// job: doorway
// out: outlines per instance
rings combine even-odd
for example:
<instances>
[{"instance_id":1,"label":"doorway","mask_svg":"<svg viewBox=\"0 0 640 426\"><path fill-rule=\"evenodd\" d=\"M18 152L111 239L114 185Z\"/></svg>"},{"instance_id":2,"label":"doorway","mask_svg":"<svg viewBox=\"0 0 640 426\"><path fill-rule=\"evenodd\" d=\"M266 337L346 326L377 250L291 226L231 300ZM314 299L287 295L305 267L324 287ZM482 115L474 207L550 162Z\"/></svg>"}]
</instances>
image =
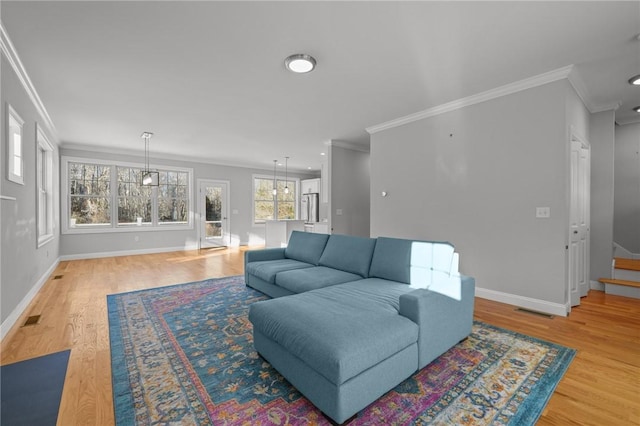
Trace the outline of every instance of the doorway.
<instances>
[{"instance_id":1,"label":"doorway","mask_svg":"<svg viewBox=\"0 0 640 426\"><path fill-rule=\"evenodd\" d=\"M570 141L570 206L569 211L570 221L569 225L568 268L568 285L570 306L576 306L580 304L580 298L586 296L589 289L590 277L589 273L590 255L590 147L587 141L575 134L572 129Z\"/></svg>"},{"instance_id":2,"label":"doorway","mask_svg":"<svg viewBox=\"0 0 640 426\"><path fill-rule=\"evenodd\" d=\"M203 180L198 180L199 214L199 248L203 248L224 247L230 245L230 241L231 235L229 231L230 224L228 219L229 193L229 184L227 181L209 180Z\"/></svg>"}]
</instances>

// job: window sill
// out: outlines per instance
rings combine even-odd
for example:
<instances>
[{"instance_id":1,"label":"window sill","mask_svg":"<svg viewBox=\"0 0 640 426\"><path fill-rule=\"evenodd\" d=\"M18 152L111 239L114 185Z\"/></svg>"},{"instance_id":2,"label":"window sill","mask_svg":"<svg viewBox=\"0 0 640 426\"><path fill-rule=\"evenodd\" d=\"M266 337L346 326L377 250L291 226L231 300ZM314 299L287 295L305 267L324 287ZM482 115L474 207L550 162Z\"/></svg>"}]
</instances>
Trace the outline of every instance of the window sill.
<instances>
[{"instance_id":1,"label":"window sill","mask_svg":"<svg viewBox=\"0 0 640 426\"><path fill-rule=\"evenodd\" d=\"M112 227L110 224L103 227L99 226L86 226L88 227L77 226L73 228L67 228L62 230L62 234L68 235L79 234L93 234L116 233L146 232L169 231L186 231L194 229L193 224L171 225L161 225L157 226L145 225L138 226L135 224L131 225L123 225L116 227Z\"/></svg>"}]
</instances>

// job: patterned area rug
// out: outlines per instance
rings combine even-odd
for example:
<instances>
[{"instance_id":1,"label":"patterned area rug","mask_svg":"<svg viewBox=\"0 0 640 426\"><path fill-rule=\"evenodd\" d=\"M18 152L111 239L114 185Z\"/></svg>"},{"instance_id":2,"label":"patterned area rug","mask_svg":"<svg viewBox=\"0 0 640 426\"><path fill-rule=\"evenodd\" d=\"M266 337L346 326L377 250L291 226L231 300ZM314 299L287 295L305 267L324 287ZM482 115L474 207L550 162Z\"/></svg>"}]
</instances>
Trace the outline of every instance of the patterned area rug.
<instances>
[{"instance_id":1,"label":"patterned area rug","mask_svg":"<svg viewBox=\"0 0 640 426\"><path fill-rule=\"evenodd\" d=\"M320 425L329 424L322 414L255 352L252 343L252 329L247 317L249 304L267 297L243 285L243 277L224 278L108 296L115 416L118 425L180 424L185 425ZM529 425L536 421L575 354L574 350L476 321L471 336L359 413L351 425L455 424L460 425Z\"/></svg>"}]
</instances>

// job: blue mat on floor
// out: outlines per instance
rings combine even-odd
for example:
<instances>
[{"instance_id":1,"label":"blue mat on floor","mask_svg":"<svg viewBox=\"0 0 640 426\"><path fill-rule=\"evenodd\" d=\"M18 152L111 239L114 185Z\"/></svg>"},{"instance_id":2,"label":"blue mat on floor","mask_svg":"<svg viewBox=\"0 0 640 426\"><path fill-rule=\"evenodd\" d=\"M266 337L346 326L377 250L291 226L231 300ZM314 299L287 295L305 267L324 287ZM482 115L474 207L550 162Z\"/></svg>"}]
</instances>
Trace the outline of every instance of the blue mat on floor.
<instances>
[{"instance_id":1,"label":"blue mat on floor","mask_svg":"<svg viewBox=\"0 0 640 426\"><path fill-rule=\"evenodd\" d=\"M0 367L0 379L1 383L0 394L1 403L0 424L15 426L25 425L34 426L56 425L69 357L70 350L64 351Z\"/></svg>"}]
</instances>

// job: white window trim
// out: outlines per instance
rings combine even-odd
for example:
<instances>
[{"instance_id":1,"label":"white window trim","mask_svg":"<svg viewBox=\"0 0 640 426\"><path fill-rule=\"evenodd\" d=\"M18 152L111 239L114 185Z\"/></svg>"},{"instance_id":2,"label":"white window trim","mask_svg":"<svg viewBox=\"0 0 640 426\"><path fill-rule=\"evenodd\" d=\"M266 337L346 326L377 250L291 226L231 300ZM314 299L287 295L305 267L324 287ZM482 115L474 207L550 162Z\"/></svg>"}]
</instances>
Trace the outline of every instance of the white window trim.
<instances>
[{"instance_id":1,"label":"white window trim","mask_svg":"<svg viewBox=\"0 0 640 426\"><path fill-rule=\"evenodd\" d=\"M81 234L160 231L171 230L192 230L194 225L193 212L194 192L193 183L194 179L192 168L177 167L164 165L150 164L149 168L170 171L187 172L189 177L188 183L189 193L188 208L189 212L187 222L182 224L160 223L156 226L150 225L137 226L136 224L117 224L117 217L117 185L113 185L117 180L116 167L129 167L145 169L146 165L142 163L137 163L105 160L92 158L61 156L61 209L62 223L61 230L62 234ZM88 163L109 166L113 167L111 179L111 216L112 220L110 224L100 224L85 226L70 227L69 206L70 200L68 174L68 165L70 163Z\"/></svg>"},{"instance_id":2,"label":"white window trim","mask_svg":"<svg viewBox=\"0 0 640 426\"><path fill-rule=\"evenodd\" d=\"M54 148L40 128L36 124L36 140L37 144L36 155L36 209L38 217L36 222L37 232L37 247L40 247L54 239L54 222L53 193L54 189L53 180L53 154ZM42 167L43 160L45 164L44 176L45 180L46 209L45 213L45 230L40 229L41 220L40 216L40 199L41 183L43 180L42 172L43 173ZM45 159L41 158L44 153Z\"/></svg>"},{"instance_id":3,"label":"white window trim","mask_svg":"<svg viewBox=\"0 0 640 426\"><path fill-rule=\"evenodd\" d=\"M260 226L264 226L266 221L267 220L259 221L255 221L255 179L257 178L269 180L273 181L274 179L273 175L253 174L251 183L252 215L251 217L253 225ZM299 219L300 185L300 178L288 177L287 180L290 181L294 181L296 184L296 190L294 206L295 206L295 220ZM277 181L285 181L284 177L281 176L276 178ZM272 220L278 220L277 218Z\"/></svg>"},{"instance_id":4,"label":"white window trim","mask_svg":"<svg viewBox=\"0 0 640 426\"><path fill-rule=\"evenodd\" d=\"M23 132L24 121L14 109L11 105L7 103L7 117L6 121L7 135L7 179L17 184L24 185L24 176L25 172L24 167L24 130ZM12 119L17 122L20 132L20 162L21 174L16 174L14 165L15 147L13 139L13 134L11 131L11 121Z\"/></svg>"}]
</instances>

